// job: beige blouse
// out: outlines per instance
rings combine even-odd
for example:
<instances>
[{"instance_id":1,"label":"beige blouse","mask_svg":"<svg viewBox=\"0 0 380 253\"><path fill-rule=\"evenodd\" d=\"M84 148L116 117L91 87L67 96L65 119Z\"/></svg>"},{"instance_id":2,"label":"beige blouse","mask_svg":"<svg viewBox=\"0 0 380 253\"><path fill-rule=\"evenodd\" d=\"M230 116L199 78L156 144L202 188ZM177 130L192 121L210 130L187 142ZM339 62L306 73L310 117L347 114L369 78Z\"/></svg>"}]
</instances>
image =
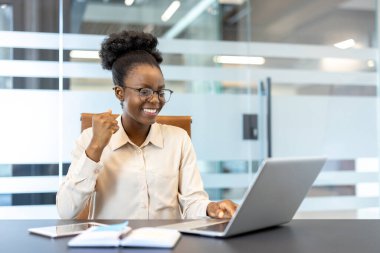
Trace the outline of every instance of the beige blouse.
<instances>
[{"instance_id":1,"label":"beige blouse","mask_svg":"<svg viewBox=\"0 0 380 253\"><path fill-rule=\"evenodd\" d=\"M97 163L88 158L85 151L92 138L92 128L86 129L77 140L75 149L72 154L73 158L68 173L57 194L57 209L61 218L70 219L78 215L89 198L93 196L93 207L90 211L90 217L96 219L163 219L198 218L206 216L206 209L209 202L208 195L204 190L202 180L197 165L196 156L190 138L185 130L177 127L155 123L151 127L150 131L144 143L139 147L130 141L121 124L121 116L117 117L119 129L112 137L102 154L100 161Z\"/></svg>"}]
</instances>

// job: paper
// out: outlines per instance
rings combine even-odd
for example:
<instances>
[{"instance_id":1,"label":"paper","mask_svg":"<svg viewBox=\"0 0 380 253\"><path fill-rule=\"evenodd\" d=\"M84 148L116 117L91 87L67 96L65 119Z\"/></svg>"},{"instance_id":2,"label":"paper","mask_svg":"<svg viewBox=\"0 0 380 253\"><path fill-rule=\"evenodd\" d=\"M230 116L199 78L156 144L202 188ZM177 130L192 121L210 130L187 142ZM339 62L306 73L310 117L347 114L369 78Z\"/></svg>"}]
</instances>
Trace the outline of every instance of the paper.
<instances>
[{"instance_id":1,"label":"paper","mask_svg":"<svg viewBox=\"0 0 380 253\"><path fill-rule=\"evenodd\" d=\"M181 234L178 231L174 230L159 228L147 227L136 229L128 234L121 242L121 246L126 247L145 247L166 248L171 248L175 246Z\"/></svg>"}]
</instances>

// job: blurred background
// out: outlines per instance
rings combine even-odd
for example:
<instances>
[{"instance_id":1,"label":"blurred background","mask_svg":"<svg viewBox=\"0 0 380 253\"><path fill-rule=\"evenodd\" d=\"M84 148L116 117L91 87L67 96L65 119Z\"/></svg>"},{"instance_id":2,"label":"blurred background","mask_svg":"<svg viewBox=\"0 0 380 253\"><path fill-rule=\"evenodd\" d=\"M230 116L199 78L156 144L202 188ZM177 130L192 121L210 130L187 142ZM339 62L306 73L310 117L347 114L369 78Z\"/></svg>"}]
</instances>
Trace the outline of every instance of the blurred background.
<instances>
[{"instance_id":1,"label":"blurred background","mask_svg":"<svg viewBox=\"0 0 380 253\"><path fill-rule=\"evenodd\" d=\"M239 202L263 159L273 157L325 156L329 160L297 213L296 218L379 218L379 153L378 52L379 48L378 33L380 4L374 0L180 0L0 0L0 168L0 219L58 218L55 206L55 194L70 165L70 153L80 132L80 112L102 112L110 108L116 113L121 113L118 101L114 98L110 71L101 70L98 54L101 42L108 34L125 30L137 30L151 33L159 38L159 48L163 55L162 67L167 87L175 91L171 100L162 111L161 115L192 115L192 138L206 189L212 200L229 198Z\"/></svg>"}]
</instances>

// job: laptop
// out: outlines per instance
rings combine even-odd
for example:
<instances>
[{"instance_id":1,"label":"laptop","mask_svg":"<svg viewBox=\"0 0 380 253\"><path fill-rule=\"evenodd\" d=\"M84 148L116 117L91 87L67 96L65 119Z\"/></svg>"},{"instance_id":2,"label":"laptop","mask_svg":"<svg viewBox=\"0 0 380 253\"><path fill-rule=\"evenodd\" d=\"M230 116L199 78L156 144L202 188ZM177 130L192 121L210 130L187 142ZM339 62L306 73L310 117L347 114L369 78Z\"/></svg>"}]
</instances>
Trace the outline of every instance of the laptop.
<instances>
[{"instance_id":1,"label":"laptop","mask_svg":"<svg viewBox=\"0 0 380 253\"><path fill-rule=\"evenodd\" d=\"M216 237L228 237L248 232L262 229L283 224L291 221L293 217L312 185L325 163L326 158L287 158L283 159L273 158L264 160L245 194L242 201L235 214L230 220L210 219L195 220L172 224L160 227L164 228L175 229L184 233Z\"/></svg>"}]
</instances>

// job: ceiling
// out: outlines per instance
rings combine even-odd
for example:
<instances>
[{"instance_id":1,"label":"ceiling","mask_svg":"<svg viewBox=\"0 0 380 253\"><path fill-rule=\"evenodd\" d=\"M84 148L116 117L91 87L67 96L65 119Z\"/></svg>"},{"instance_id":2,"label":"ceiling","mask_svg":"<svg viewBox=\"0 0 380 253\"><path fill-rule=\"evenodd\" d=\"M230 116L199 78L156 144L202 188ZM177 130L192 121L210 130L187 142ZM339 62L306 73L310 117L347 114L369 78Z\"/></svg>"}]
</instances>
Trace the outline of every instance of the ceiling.
<instances>
[{"instance_id":1,"label":"ceiling","mask_svg":"<svg viewBox=\"0 0 380 253\"><path fill-rule=\"evenodd\" d=\"M211 0L182 0L180 7L168 22L161 21L161 15L173 0L136 0L132 6L126 6L122 0L72 0L71 32L94 34L104 34L125 29L139 29L154 33L160 37L165 37L181 23L182 27L168 38L212 39L240 41L254 41L329 45L350 38L356 39L358 47L371 47L375 42L375 0L315 0L311 1L299 0L252 0L248 1L236 0L223 1Z\"/></svg>"}]
</instances>

